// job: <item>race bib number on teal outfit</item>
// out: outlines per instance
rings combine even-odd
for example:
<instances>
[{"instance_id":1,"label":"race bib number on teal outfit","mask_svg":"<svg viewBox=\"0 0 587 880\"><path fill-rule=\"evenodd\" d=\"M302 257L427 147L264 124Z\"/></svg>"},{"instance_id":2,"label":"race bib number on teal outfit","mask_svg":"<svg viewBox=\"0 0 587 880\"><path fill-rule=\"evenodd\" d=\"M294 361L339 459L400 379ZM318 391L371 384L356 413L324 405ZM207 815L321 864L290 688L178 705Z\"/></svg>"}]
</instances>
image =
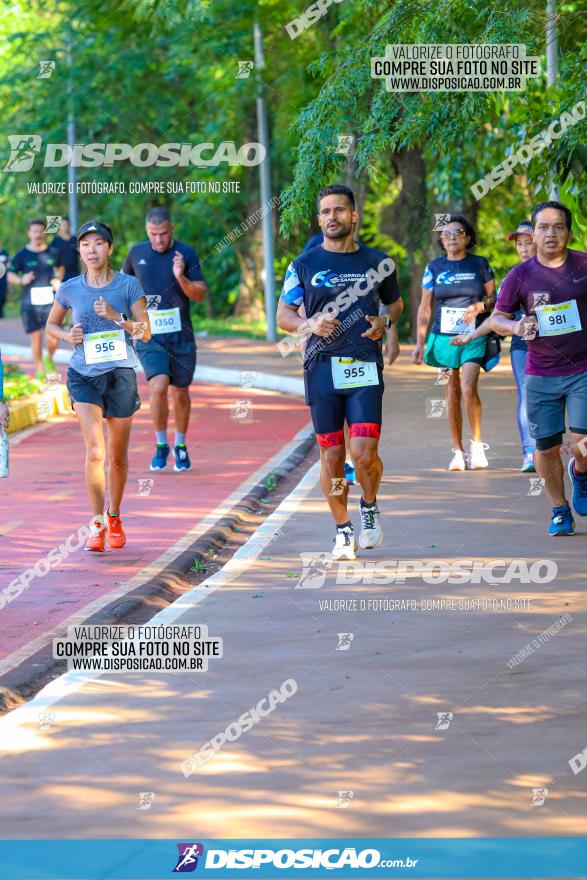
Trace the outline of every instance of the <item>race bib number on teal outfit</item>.
<instances>
[{"instance_id":1,"label":"race bib number on teal outfit","mask_svg":"<svg viewBox=\"0 0 587 880\"><path fill-rule=\"evenodd\" d=\"M462 308L442 306L441 311L441 315L440 332L444 334L457 334L467 332L471 330L471 326L464 322L463 317L467 308Z\"/></svg>"}]
</instances>

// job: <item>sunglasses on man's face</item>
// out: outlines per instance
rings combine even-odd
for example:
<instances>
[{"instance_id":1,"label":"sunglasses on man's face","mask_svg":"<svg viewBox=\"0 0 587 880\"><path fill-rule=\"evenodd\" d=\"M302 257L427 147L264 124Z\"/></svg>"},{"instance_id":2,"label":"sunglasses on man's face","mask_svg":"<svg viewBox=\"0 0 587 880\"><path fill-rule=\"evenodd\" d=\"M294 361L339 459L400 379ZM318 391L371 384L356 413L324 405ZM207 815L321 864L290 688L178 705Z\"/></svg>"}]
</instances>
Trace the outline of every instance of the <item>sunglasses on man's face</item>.
<instances>
[{"instance_id":1,"label":"sunglasses on man's face","mask_svg":"<svg viewBox=\"0 0 587 880\"><path fill-rule=\"evenodd\" d=\"M465 231L462 229L454 231L449 231L449 230L441 232L441 238L449 239L458 238L465 235Z\"/></svg>"}]
</instances>

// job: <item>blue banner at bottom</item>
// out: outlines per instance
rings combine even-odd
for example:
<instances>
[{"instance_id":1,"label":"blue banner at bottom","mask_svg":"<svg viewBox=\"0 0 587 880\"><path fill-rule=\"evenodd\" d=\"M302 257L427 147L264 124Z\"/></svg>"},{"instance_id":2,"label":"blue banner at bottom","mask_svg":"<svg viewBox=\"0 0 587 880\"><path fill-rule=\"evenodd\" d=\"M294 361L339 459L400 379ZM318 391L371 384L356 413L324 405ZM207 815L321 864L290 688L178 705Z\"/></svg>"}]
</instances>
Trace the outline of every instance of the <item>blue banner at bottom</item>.
<instances>
[{"instance_id":1,"label":"blue banner at bottom","mask_svg":"<svg viewBox=\"0 0 587 880\"><path fill-rule=\"evenodd\" d=\"M262 839L104 840L0 840L0 879L8 880L159 880L184 874L221 880L277 878L375 878L379 880L431 878L457 880L461 878L568 878L587 878L587 838L449 838Z\"/></svg>"}]
</instances>

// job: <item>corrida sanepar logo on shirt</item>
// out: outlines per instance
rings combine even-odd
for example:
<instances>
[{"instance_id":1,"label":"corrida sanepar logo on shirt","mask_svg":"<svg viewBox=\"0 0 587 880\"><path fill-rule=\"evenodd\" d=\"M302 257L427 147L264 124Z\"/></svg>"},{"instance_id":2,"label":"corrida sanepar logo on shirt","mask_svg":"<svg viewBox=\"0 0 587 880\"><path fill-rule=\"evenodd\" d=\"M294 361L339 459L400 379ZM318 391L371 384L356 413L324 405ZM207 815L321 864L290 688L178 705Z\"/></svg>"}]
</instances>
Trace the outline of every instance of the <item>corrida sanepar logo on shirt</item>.
<instances>
[{"instance_id":1,"label":"corrida sanepar logo on shirt","mask_svg":"<svg viewBox=\"0 0 587 880\"><path fill-rule=\"evenodd\" d=\"M467 281L474 280L476 276L474 272L458 272L454 273L449 271L444 271L439 274L436 279L436 283L440 285L457 284Z\"/></svg>"},{"instance_id":2,"label":"corrida sanepar logo on shirt","mask_svg":"<svg viewBox=\"0 0 587 880\"><path fill-rule=\"evenodd\" d=\"M365 277L365 272L355 273L336 273L329 269L324 269L314 274L310 282L313 287L320 287L325 286L331 288L339 286L352 284L356 281Z\"/></svg>"}]
</instances>

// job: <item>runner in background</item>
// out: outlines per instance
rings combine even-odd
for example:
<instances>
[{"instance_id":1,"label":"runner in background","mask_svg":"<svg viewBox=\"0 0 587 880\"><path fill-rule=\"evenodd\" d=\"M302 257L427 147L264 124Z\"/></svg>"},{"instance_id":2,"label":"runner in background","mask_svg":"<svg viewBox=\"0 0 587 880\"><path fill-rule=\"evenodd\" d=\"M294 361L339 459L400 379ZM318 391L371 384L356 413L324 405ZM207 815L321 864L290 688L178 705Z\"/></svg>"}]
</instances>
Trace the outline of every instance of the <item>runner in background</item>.
<instances>
[{"instance_id":1,"label":"runner in background","mask_svg":"<svg viewBox=\"0 0 587 880\"><path fill-rule=\"evenodd\" d=\"M453 442L453 457L449 465L451 472L488 467L485 450L488 446L481 441L481 402L478 392L479 373L486 355L486 341L484 337L459 347L450 346L451 337L466 330L479 314L493 306L495 298L494 273L486 258L471 253L476 244L476 232L464 216L453 214L439 233L438 243L445 255L430 262L425 269L422 284L422 295L417 318L417 342L413 355L415 364L426 364L451 372L445 388L449 428ZM462 403L463 398L472 436L469 454L465 454L462 439L463 418ZM432 312L433 297L435 304L434 321L425 347L426 335Z\"/></svg>"},{"instance_id":2,"label":"runner in background","mask_svg":"<svg viewBox=\"0 0 587 880\"><path fill-rule=\"evenodd\" d=\"M529 429L527 413L525 385L525 368L528 349L527 342L521 337L513 335L511 340L510 357L517 390L517 421L523 456L521 472L535 472L534 458L535 444ZM513 233L508 236L508 240L514 240L520 262L524 262L536 254L536 248L532 236L532 226L530 221L522 221ZM492 314L476 328L467 333L460 334L451 339L451 345L464 345L469 342L487 335L493 331L491 324ZM514 316L514 320L519 320L523 314L522 308Z\"/></svg>"},{"instance_id":3,"label":"runner in background","mask_svg":"<svg viewBox=\"0 0 587 880\"><path fill-rule=\"evenodd\" d=\"M572 504L577 514L587 517L587 253L567 248L571 239L572 217L570 210L561 203L552 200L537 204L532 213L533 238L537 249L536 255L512 269L502 283L492 322L494 330L503 335L515 334L528 339L528 355L526 367L526 388L529 425L536 442L535 463L553 508L548 533L552 536L566 536L575 534L575 524L565 492L561 447L567 413L571 435L572 456L568 467L572 488ZM521 307L525 313L518 321L513 318Z\"/></svg>"},{"instance_id":4,"label":"runner in background","mask_svg":"<svg viewBox=\"0 0 587 880\"><path fill-rule=\"evenodd\" d=\"M0 318L4 318L4 311L7 294L7 284L8 280L7 276L7 272L10 266L9 253L0 245Z\"/></svg>"},{"instance_id":5,"label":"runner in background","mask_svg":"<svg viewBox=\"0 0 587 880\"><path fill-rule=\"evenodd\" d=\"M45 224L42 218L36 218L30 221L28 228L28 244L16 253L11 263L8 279L11 284L21 286L21 316L25 332L30 336L31 352L36 371L36 378L45 379L45 372L55 372L53 356L58 346L58 340L48 336L46 342L48 356L42 357L43 343L43 333L54 299L54 293L58 288L64 272L57 250L47 245L45 239Z\"/></svg>"},{"instance_id":6,"label":"runner in background","mask_svg":"<svg viewBox=\"0 0 587 880\"><path fill-rule=\"evenodd\" d=\"M80 274L80 270L79 257L76 237L71 235L70 223L68 215L64 215L61 220L58 234L57 234L50 245L58 251L64 270L63 280L66 281Z\"/></svg>"},{"instance_id":7,"label":"runner in background","mask_svg":"<svg viewBox=\"0 0 587 880\"><path fill-rule=\"evenodd\" d=\"M166 469L170 450L167 433L169 411L168 390L171 385L175 425L174 471L179 472L192 470L186 444L191 405L189 389L196 366L196 343L190 315L190 300L199 302L204 299L206 290L197 253L190 246L174 240L174 228L168 209L156 206L148 212L146 219L148 241L132 246L121 269L126 274L136 276L145 292L152 332L152 340L137 342L137 352L149 383L151 411L157 444L150 467L151 471Z\"/></svg>"},{"instance_id":8,"label":"runner in background","mask_svg":"<svg viewBox=\"0 0 587 880\"><path fill-rule=\"evenodd\" d=\"M150 337L150 328L144 295L137 280L112 269L108 261L113 251L113 236L110 227L98 221L87 221L80 229L77 237L80 253L87 272L64 283L59 289L47 323L47 333L57 339L66 340L75 346L67 375L67 384L74 410L78 417L86 451L85 478L93 519L85 550L104 553L106 540L110 548L121 549L126 543L120 512L128 470L128 449L133 415L140 406L135 369L138 365L130 335ZM103 517L106 498L104 421L106 421L108 448L108 484L109 500L105 526ZM65 331L62 326L69 309L72 309L72 327Z\"/></svg>"}]
</instances>

